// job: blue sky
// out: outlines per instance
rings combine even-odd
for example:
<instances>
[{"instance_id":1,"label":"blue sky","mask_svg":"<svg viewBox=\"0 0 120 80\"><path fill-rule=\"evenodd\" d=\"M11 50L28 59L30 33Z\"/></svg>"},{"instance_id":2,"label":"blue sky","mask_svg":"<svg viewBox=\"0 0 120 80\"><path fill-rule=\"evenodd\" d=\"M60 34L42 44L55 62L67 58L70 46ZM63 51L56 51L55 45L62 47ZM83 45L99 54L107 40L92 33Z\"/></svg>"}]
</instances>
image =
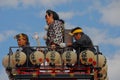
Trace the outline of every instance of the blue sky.
<instances>
[{"instance_id":1,"label":"blue sky","mask_svg":"<svg viewBox=\"0 0 120 80\"><path fill-rule=\"evenodd\" d=\"M78 26L82 27L84 32L90 36L93 41L94 45L99 45L100 51L107 57L108 63L108 71L109 79L112 80L119 80L119 78L120 78L118 74L120 74L120 67L119 59L120 57L120 0L0 0L0 62L0 75L3 75L2 77L0 76L0 80L7 80L7 78L2 65L2 58L8 53L10 45L11 46L17 46L16 40L12 37L17 34L20 33L24 33L28 34L30 40L31 46L37 45L36 41L32 38L32 34L33 36L36 31L39 34L40 38L40 43L41 45L45 45L43 38L43 37L46 33L47 32L43 29L46 25L45 18L44 20L45 12L47 9L51 9L55 11L59 14L60 18L64 20L65 22L65 27L66 29L70 29Z\"/></svg>"}]
</instances>

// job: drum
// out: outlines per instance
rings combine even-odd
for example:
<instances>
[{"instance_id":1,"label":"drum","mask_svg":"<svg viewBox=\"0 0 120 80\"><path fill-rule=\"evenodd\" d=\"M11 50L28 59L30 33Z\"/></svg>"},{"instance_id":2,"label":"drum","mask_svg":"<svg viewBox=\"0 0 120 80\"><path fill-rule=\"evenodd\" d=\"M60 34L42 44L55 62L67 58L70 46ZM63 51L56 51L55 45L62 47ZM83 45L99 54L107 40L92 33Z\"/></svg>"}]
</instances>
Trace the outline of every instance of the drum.
<instances>
[{"instance_id":1,"label":"drum","mask_svg":"<svg viewBox=\"0 0 120 80\"><path fill-rule=\"evenodd\" d=\"M33 65L38 64L40 64L44 62L44 53L40 51L36 51L30 54L30 60Z\"/></svg>"},{"instance_id":2,"label":"drum","mask_svg":"<svg viewBox=\"0 0 120 80\"><path fill-rule=\"evenodd\" d=\"M95 58L95 56L93 52L89 50L85 50L81 52L79 56L80 60L81 63L85 65L91 65L93 62Z\"/></svg>"},{"instance_id":3,"label":"drum","mask_svg":"<svg viewBox=\"0 0 120 80\"><path fill-rule=\"evenodd\" d=\"M107 61L105 56L101 54L98 54L98 58L97 60L97 55L95 55L95 60L93 62L93 66L96 67L97 67L97 64L99 68L100 66L100 68L104 67L106 65ZM97 62L98 59L98 63Z\"/></svg>"},{"instance_id":4,"label":"drum","mask_svg":"<svg viewBox=\"0 0 120 80\"><path fill-rule=\"evenodd\" d=\"M61 65L61 59L60 54L56 51L48 51L46 55L46 60L48 64L53 63L56 65Z\"/></svg>"},{"instance_id":5,"label":"drum","mask_svg":"<svg viewBox=\"0 0 120 80\"><path fill-rule=\"evenodd\" d=\"M9 67L14 68L15 66L15 64L12 57L14 56L11 55L7 55L3 58L2 63L2 64L4 67L5 68Z\"/></svg>"},{"instance_id":6,"label":"drum","mask_svg":"<svg viewBox=\"0 0 120 80\"><path fill-rule=\"evenodd\" d=\"M75 52L71 51L65 51L62 55L62 59L64 63L65 64L69 63L70 64L75 64L77 61L77 54Z\"/></svg>"},{"instance_id":7,"label":"drum","mask_svg":"<svg viewBox=\"0 0 120 80\"><path fill-rule=\"evenodd\" d=\"M19 65L23 65L26 61L26 54L23 52L17 51L17 52L13 54L13 61L15 64L16 66L16 64Z\"/></svg>"}]
</instances>

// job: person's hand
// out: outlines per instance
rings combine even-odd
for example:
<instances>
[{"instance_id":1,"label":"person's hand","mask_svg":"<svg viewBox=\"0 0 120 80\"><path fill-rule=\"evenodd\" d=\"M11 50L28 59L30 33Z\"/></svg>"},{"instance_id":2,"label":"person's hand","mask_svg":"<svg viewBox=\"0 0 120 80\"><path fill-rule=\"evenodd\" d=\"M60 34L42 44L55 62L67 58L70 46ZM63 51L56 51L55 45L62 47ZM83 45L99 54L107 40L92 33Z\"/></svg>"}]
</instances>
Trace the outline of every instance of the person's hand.
<instances>
[{"instance_id":1,"label":"person's hand","mask_svg":"<svg viewBox=\"0 0 120 80\"><path fill-rule=\"evenodd\" d=\"M47 40L47 35L44 35L43 38L45 40Z\"/></svg>"},{"instance_id":2,"label":"person's hand","mask_svg":"<svg viewBox=\"0 0 120 80\"><path fill-rule=\"evenodd\" d=\"M58 45L62 48L66 47L66 43L61 43Z\"/></svg>"},{"instance_id":3,"label":"person's hand","mask_svg":"<svg viewBox=\"0 0 120 80\"><path fill-rule=\"evenodd\" d=\"M44 30L45 29L47 31L49 27L50 26L45 26Z\"/></svg>"}]
</instances>

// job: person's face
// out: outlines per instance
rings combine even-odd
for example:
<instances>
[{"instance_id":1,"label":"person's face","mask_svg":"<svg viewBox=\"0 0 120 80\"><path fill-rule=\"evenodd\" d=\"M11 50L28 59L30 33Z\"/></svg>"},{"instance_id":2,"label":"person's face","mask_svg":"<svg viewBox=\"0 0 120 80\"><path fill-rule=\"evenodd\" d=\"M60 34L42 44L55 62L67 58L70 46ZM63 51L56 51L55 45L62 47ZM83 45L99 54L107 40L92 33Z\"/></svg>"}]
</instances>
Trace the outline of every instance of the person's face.
<instances>
[{"instance_id":1,"label":"person's face","mask_svg":"<svg viewBox=\"0 0 120 80\"><path fill-rule=\"evenodd\" d=\"M79 40L81 38L81 34L79 33L75 34L74 33L74 38L75 40Z\"/></svg>"},{"instance_id":2,"label":"person's face","mask_svg":"<svg viewBox=\"0 0 120 80\"><path fill-rule=\"evenodd\" d=\"M51 23L53 23L53 15L52 14L48 15L47 12L45 16L46 22L49 26Z\"/></svg>"},{"instance_id":3,"label":"person's face","mask_svg":"<svg viewBox=\"0 0 120 80\"><path fill-rule=\"evenodd\" d=\"M27 42L26 38L22 37L24 38L18 38L17 41L19 47L21 47L26 46Z\"/></svg>"}]
</instances>

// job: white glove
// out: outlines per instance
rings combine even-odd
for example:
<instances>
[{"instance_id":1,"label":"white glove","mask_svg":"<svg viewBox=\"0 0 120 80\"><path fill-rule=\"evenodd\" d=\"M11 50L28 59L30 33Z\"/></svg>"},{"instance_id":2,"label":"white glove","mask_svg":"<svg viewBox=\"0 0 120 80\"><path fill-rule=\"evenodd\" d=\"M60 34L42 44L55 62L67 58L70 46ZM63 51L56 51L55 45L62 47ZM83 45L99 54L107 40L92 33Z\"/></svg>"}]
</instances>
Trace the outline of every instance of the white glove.
<instances>
[{"instance_id":1,"label":"white glove","mask_svg":"<svg viewBox=\"0 0 120 80\"><path fill-rule=\"evenodd\" d=\"M62 48L66 47L66 43L61 43L58 45Z\"/></svg>"},{"instance_id":2,"label":"white glove","mask_svg":"<svg viewBox=\"0 0 120 80\"><path fill-rule=\"evenodd\" d=\"M45 26L45 30L47 31L49 27L50 26Z\"/></svg>"},{"instance_id":3,"label":"white glove","mask_svg":"<svg viewBox=\"0 0 120 80\"><path fill-rule=\"evenodd\" d=\"M45 40L47 40L47 35L44 35L43 38Z\"/></svg>"}]
</instances>

